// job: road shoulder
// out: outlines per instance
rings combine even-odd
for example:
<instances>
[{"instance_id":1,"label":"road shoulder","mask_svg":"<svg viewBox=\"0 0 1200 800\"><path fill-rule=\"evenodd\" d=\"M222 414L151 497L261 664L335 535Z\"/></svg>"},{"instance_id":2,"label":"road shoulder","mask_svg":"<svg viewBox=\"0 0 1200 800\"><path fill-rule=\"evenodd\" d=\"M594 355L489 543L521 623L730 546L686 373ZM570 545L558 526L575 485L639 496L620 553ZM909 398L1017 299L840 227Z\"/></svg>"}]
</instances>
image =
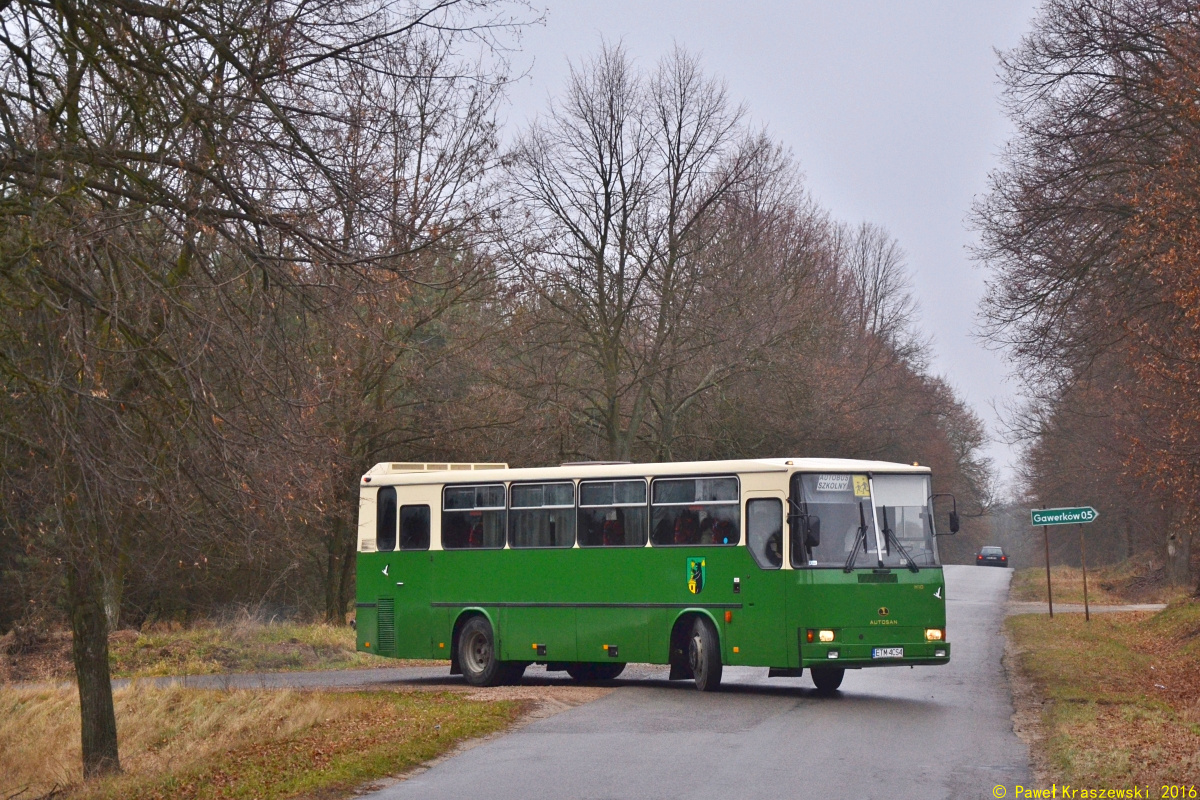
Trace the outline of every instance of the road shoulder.
<instances>
[{"instance_id":1,"label":"road shoulder","mask_svg":"<svg viewBox=\"0 0 1200 800\"><path fill-rule=\"evenodd\" d=\"M1051 784L1051 773L1046 753L1045 741L1047 734L1043 719L1044 701L1032 680L1022 672L1019 665L1022 651L1006 625L1003 628L1005 640L1005 647L1002 661L1007 678L1013 706L1012 723L1013 731L1028 748L1031 772L1036 786L1047 786Z\"/></svg>"},{"instance_id":2,"label":"road shoulder","mask_svg":"<svg viewBox=\"0 0 1200 800\"><path fill-rule=\"evenodd\" d=\"M475 748L513 734L532 724L605 697L614 691L615 686L541 685L518 685L510 686L479 688L468 687L464 693L467 699L484 701L511 700L525 701L525 711L511 724L490 734L462 741L438 756L398 773L368 781L357 787L347 796L356 797L383 791L425 773L434 768Z\"/></svg>"}]
</instances>

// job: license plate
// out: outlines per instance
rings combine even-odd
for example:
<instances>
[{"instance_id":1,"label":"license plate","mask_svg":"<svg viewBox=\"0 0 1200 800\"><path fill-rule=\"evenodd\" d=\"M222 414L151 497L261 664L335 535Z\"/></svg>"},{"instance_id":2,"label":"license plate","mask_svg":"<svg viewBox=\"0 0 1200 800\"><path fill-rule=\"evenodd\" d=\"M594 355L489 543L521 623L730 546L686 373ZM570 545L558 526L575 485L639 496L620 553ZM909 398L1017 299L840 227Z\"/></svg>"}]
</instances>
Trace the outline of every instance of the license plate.
<instances>
[{"instance_id":1,"label":"license plate","mask_svg":"<svg viewBox=\"0 0 1200 800\"><path fill-rule=\"evenodd\" d=\"M873 648L872 653L872 658L876 659L883 658L904 658L904 649L901 647L887 647L885 648Z\"/></svg>"}]
</instances>

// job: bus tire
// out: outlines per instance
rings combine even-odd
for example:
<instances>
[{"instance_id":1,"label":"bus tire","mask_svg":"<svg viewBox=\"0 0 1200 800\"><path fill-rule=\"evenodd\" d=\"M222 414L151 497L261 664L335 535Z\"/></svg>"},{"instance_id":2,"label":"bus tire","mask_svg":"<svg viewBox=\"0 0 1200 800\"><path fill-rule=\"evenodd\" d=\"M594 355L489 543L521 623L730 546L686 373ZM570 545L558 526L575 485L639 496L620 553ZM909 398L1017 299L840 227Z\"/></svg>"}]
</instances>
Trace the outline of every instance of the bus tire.
<instances>
[{"instance_id":1,"label":"bus tire","mask_svg":"<svg viewBox=\"0 0 1200 800\"><path fill-rule=\"evenodd\" d=\"M605 681L615 679L624 669L626 664L622 662L607 662L603 663L587 662L571 662L566 666L566 670L570 677L580 682Z\"/></svg>"},{"instance_id":2,"label":"bus tire","mask_svg":"<svg viewBox=\"0 0 1200 800\"><path fill-rule=\"evenodd\" d=\"M615 679L622 673L626 666L624 662L607 662L603 663L593 663L592 666L594 675L594 679L603 681Z\"/></svg>"},{"instance_id":3,"label":"bus tire","mask_svg":"<svg viewBox=\"0 0 1200 800\"><path fill-rule=\"evenodd\" d=\"M713 625L706 617L698 616L694 622L691 635L688 642L688 662L694 676L696 688L701 691L714 691L719 688L722 672L722 665L718 635Z\"/></svg>"},{"instance_id":4,"label":"bus tire","mask_svg":"<svg viewBox=\"0 0 1200 800\"><path fill-rule=\"evenodd\" d=\"M503 682L507 672L504 666L496 657L494 632L488 620L480 615L475 615L466 621L460 630L457 649L460 664L465 680L473 686L495 686Z\"/></svg>"},{"instance_id":5,"label":"bus tire","mask_svg":"<svg viewBox=\"0 0 1200 800\"><path fill-rule=\"evenodd\" d=\"M811 677L818 691L824 694L830 694L836 691L841 685L845 672L845 668L829 667L814 667L810 669Z\"/></svg>"}]
</instances>

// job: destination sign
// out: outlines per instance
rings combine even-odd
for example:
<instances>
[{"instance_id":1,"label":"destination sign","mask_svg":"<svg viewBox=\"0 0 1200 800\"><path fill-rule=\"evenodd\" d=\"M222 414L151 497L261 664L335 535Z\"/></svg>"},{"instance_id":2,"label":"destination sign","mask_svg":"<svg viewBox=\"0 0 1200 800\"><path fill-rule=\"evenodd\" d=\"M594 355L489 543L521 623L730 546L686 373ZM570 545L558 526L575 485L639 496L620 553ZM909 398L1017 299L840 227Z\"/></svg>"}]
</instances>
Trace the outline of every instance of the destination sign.
<instances>
[{"instance_id":1,"label":"destination sign","mask_svg":"<svg viewBox=\"0 0 1200 800\"><path fill-rule=\"evenodd\" d=\"M843 474L821 474L818 478L816 490L820 492L845 492L849 490L850 486L850 476Z\"/></svg>"},{"instance_id":2,"label":"destination sign","mask_svg":"<svg viewBox=\"0 0 1200 800\"><path fill-rule=\"evenodd\" d=\"M1099 512L1090 507L1063 508L1031 510L1032 524L1036 526L1048 525L1080 524L1094 522L1099 517Z\"/></svg>"}]
</instances>

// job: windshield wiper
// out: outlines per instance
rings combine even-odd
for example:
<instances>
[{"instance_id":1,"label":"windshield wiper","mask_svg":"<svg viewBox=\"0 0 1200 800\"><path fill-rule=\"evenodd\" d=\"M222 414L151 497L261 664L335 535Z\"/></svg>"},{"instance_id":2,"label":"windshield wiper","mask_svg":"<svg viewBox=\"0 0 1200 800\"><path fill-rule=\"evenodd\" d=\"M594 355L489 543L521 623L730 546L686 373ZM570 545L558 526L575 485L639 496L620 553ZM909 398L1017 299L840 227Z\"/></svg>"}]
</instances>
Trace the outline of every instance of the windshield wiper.
<instances>
[{"instance_id":1,"label":"windshield wiper","mask_svg":"<svg viewBox=\"0 0 1200 800\"><path fill-rule=\"evenodd\" d=\"M903 546L895 533L890 527L887 517L887 509L882 507L883 521L883 531L886 543L889 540L894 543L910 570L915 573L919 573L919 567L916 565Z\"/></svg>"},{"instance_id":2,"label":"windshield wiper","mask_svg":"<svg viewBox=\"0 0 1200 800\"><path fill-rule=\"evenodd\" d=\"M864 552L869 552L866 535L868 529L863 508L863 501L859 501L860 525L853 545L850 553L844 566L844 572L849 573L853 570L859 543L861 540L863 546Z\"/></svg>"}]
</instances>

